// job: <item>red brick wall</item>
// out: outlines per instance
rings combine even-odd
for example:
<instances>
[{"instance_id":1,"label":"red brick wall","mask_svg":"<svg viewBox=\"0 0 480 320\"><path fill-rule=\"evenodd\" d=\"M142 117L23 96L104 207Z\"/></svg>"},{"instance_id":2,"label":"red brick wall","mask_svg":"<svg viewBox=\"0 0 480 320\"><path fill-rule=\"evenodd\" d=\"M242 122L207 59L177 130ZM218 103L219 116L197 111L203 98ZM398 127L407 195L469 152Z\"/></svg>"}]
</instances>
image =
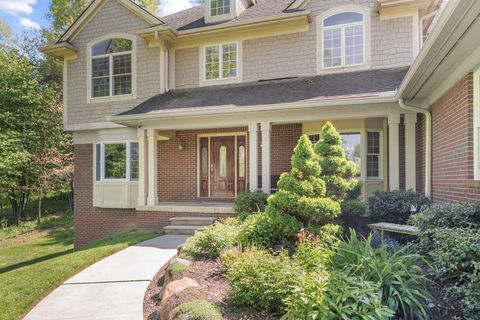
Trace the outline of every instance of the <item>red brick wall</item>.
<instances>
[{"instance_id":1,"label":"red brick wall","mask_svg":"<svg viewBox=\"0 0 480 320\"><path fill-rule=\"evenodd\" d=\"M192 200L197 199L197 137L199 134L231 132L247 132L248 128L242 127L238 128L215 129L203 130L176 131L176 136L167 141L158 141L158 196L160 202ZM180 143L184 147L183 150L179 150Z\"/></svg>"},{"instance_id":2,"label":"red brick wall","mask_svg":"<svg viewBox=\"0 0 480 320\"><path fill-rule=\"evenodd\" d=\"M425 136L426 134L425 121L425 117L422 113L417 115L416 134L416 184L417 192L425 193L425 144L426 140Z\"/></svg>"},{"instance_id":3,"label":"red brick wall","mask_svg":"<svg viewBox=\"0 0 480 320\"><path fill-rule=\"evenodd\" d=\"M302 133L302 124L287 124L283 125L275 125L272 127L271 156L271 171L272 175L280 175L285 172L289 172L291 169L291 158L294 150Z\"/></svg>"},{"instance_id":4,"label":"red brick wall","mask_svg":"<svg viewBox=\"0 0 480 320\"><path fill-rule=\"evenodd\" d=\"M433 168L432 177L432 196L435 201L457 201L480 200L480 183L474 181L473 154L473 78L472 74L468 74L435 103L431 106L433 131L432 136L432 164Z\"/></svg>"},{"instance_id":5,"label":"red brick wall","mask_svg":"<svg viewBox=\"0 0 480 320\"><path fill-rule=\"evenodd\" d=\"M148 231L157 231L170 224L169 218L176 216L211 216L211 214L154 212L149 212L137 211L133 209L102 209L93 207L93 144L83 144L74 146L74 186L75 208L74 217L75 239L75 248L79 249L96 240L115 234L133 230ZM219 217L225 217L229 215L215 215Z\"/></svg>"}]
</instances>

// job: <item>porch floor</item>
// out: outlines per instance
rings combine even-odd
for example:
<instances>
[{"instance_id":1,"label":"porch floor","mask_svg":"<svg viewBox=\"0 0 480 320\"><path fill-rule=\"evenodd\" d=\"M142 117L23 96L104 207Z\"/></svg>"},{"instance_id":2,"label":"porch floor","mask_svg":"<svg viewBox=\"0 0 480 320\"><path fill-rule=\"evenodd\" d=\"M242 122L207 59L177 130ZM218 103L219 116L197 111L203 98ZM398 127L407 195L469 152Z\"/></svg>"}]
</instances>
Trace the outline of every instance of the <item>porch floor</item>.
<instances>
[{"instance_id":1,"label":"porch floor","mask_svg":"<svg viewBox=\"0 0 480 320\"><path fill-rule=\"evenodd\" d=\"M183 213L193 213L226 214L235 214L233 206L233 202L229 201L213 201L197 200L195 201L164 202L161 202L154 206L145 206L137 207L137 210L142 211L174 212Z\"/></svg>"}]
</instances>

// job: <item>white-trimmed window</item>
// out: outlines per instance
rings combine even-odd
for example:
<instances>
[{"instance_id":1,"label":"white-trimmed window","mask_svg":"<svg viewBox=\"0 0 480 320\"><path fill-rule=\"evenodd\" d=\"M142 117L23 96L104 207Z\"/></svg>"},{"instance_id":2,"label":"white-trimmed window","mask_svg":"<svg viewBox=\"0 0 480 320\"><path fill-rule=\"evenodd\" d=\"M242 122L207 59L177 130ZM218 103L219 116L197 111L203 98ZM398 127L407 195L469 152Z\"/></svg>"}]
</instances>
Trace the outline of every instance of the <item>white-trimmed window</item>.
<instances>
[{"instance_id":1,"label":"white-trimmed window","mask_svg":"<svg viewBox=\"0 0 480 320\"><path fill-rule=\"evenodd\" d=\"M365 22L366 18L364 13L355 11L347 11L334 14L322 20L322 39L322 68L332 68L354 66L364 65L366 61L366 48Z\"/></svg>"},{"instance_id":2,"label":"white-trimmed window","mask_svg":"<svg viewBox=\"0 0 480 320\"><path fill-rule=\"evenodd\" d=\"M235 43L212 45L204 47L204 55L205 59L204 64L204 81L231 79L237 78L238 74L238 45L235 41Z\"/></svg>"},{"instance_id":3,"label":"white-trimmed window","mask_svg":"<svg viewBox=\"0 0 480 320\"><path fill-rule=\"evenodd\" d=\"M223 15L230 14L231 10L231 0L210 0L210 13L212 17L217 16Z\"/></svg>"},{"instance_id":4,"label":"white-trimmed window","mask_svg":"<svg viewBox=\"0 0 480 320\"><path fill-rule=\"evenodd\" d=\"M133 90L133 70L132 59L133 46L132 41L128 39L114 38L102 41L91 47L91 98L101 98L119 96L131 95Z\"/></svg>"},{"instance_id":5,"label":"white-trimmed window","mask_svg":"<svg viewBox=\"0 0 480 320\"><path fill-rule=\"evenodd\" d=\"M358 176L366 177L368 179L381 179L382 175L382 151L381 132L379 131L355 132L341 132L340 134L343 140L342 147L348 160L353 162L356 166ZM314 145L320 141L321 135L318 133L311 133L307 135ZM365 133L367 142L365 158L363 157L362 138ZM366 168L367 172L362 172L362 162L366 160Z\"/></svg>"},{"instance_id":6,"label":"white-trimmed window","mask_svg":"<svg viewBox=\"0 0 480 320\"><path fill-rule=\"evenodd\" d=\"M367 178L381 178L381 137L380 132L370 131L367 134Z\"/></svg>"},{"instance_id":7,"label":"white-trimmed window","mask_svg":"<svg viewBox=\"0 0 480 320\"><path fill-rule=\"evenodd\" d=\"M95 145L96 173L96 182L105 181L137 181L139 172L138 143L136 142L106 142L104 143L99 143Z\"/></svg>"}]
</instances>

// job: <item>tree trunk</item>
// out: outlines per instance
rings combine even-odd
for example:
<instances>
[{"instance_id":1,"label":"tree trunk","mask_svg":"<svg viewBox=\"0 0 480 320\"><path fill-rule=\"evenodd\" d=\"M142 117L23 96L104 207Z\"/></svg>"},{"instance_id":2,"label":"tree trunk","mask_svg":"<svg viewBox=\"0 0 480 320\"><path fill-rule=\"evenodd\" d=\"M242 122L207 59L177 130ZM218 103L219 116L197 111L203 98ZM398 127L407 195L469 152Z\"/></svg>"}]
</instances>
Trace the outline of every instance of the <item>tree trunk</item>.
<instances>
[{"instance_id":1,"label":"tree trunk","mask_svg":"<svg viewBox=\"0 0 480 320\"><path fill-rule=\"evenodd\" d=\"M71 177L70 181L70 185L69 202L70 208L72 211L73 213L74 209L74 188L73 177Z\"/></svg>"},{"instance_id":2,"label":"tree trunk","mask_svg":"<svg viewBox=\"0 0 480 320\"><path fill-rule=\"evenodd\" d=\"M10 196L9 199L12 209L13 221L14 225L18 225L20 221L20 212L18 202L15 197Z\"/></svg>"},{"instance_id":3,"label":"tree trunk","mask_svg":"<svg viewBox=\"0 0 480 320\"><path fill-rule=\"evenodd\" d=\"M41 222L42 216L42 205L43 193L43 189L40 189L38 202L38 206L37 223L38 227L39 227Z\"/></svg>"}]
</instances>

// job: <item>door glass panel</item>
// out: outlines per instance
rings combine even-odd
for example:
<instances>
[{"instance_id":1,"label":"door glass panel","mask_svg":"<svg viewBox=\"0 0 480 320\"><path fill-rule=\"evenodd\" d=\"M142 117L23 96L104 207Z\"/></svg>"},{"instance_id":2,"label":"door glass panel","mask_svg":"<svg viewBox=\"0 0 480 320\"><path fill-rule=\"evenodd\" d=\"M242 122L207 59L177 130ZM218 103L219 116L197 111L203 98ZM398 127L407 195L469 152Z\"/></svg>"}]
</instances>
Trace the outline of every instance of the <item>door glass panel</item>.
<instances>
[{"instance_id":1,"label":"door glass panel","mask_svg":"<svg viewBox=\"0 0 480 320\"><path fill-rule=\"evenodd\" d=\"M220 149L220 171L219 176L222 178L226 178L227 174L227 149L225 146L221 146Z\"/></svg>"},{"instance_id":2,"label":"door glass panel","mask_svg":"<svg viewBox=\"0 0 480 320\"><path fill-rule=\"evenodd\" d=\"M245 147L240 145L238 153L239 169L239 176L240 178L244 178L245 176Z\"/></svg>"},{"instance_id":3,"label":"door glass panel","mask_svg":"<svg viewBox=\"0 0 480 320\"><path fill-rule=\"evenodd\" d=\"M202 147L201 156L201 173L202 177L207 177L208 175L208 150L206 146Z\"/></svg>"}]
</instances>

